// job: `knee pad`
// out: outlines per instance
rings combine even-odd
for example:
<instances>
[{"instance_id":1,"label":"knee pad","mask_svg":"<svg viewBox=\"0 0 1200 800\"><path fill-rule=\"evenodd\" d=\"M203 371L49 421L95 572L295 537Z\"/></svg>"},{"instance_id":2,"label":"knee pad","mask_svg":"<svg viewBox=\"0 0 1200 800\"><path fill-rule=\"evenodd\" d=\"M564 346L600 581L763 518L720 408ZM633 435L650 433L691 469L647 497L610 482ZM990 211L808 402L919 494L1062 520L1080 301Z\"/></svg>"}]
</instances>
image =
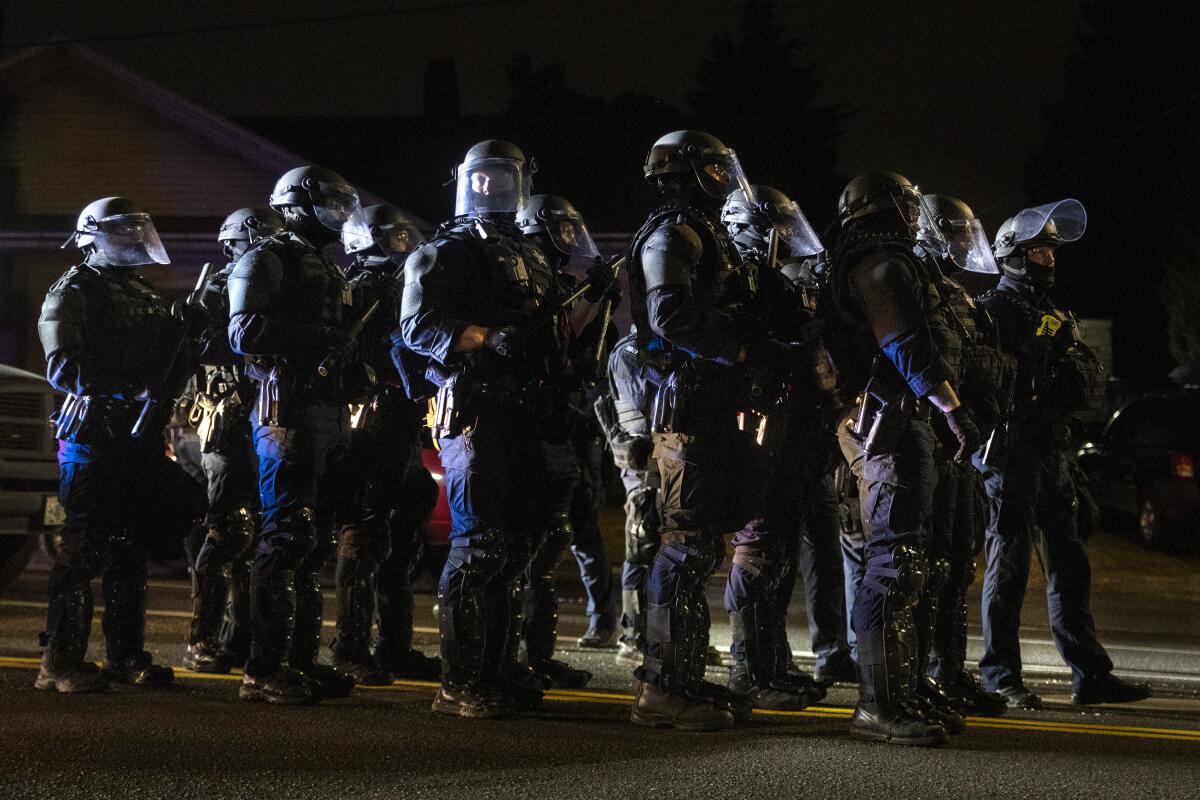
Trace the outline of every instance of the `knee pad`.
<instances>
[{"instance_id":1,"label":"knee pad","mask_svg":"<svg viewBox=\"0 0 1200 800\"><path fill-rule=\"evenodd\" d=\"M288 568L294 569L300 565L313 549L316 533L315 514L312 508L301 507L285 515L281 515L273 532L262 535L258 551L267 555L280 554Z\"/></svg>"},{"instance_id":2,"label":"knee pad","mask_svg":"<svg viewBox=\"0 0 1200 800\"><path fill-rule=\"evenodd\" d=\"M237 507L221 515L209 525L208 535L222 552L235 556L249 547L258 528L257 514L249 507Z\"/></svg>"},{"instance_id":3,"label":"knee pad","mask_svg":"<svg viewBox=\"0 0 1200 800\"><path fill-rule=\"evenodd\" d=\"M706 532L681 533L664 534L654 561L664 561L670 565L670 569L691 584L699 584L708 578L720 564L724 555L724 542L720 536Z\"/></svg>"},{"instance_id":4,"label":"knee pad","mask_svg":"<svg viewBox=\"0 0 1200 800\"><path fill-rule=\"evenodd\" d=\"M872 592L884 597L890 609L908 608L917 602L924 587L927 573L927 566L924 559L916 549L908 546L901 546L892 552L868 559L862 585Z\"/></svg>"},{"instance_id":5,"label":"knee pad","mask_svg":"<svg viewBox=\"0 0 1200 800\"><path fill-rule=\"evenodd\" d=\"M505 565L509 555L506 551L508 537L506 533L498 529L488 529L476 536L469 544L452 547L448 559L451 566L463 574L466 582L476 586L488 583L499 576Z\"/></svg>"}]
</instances>

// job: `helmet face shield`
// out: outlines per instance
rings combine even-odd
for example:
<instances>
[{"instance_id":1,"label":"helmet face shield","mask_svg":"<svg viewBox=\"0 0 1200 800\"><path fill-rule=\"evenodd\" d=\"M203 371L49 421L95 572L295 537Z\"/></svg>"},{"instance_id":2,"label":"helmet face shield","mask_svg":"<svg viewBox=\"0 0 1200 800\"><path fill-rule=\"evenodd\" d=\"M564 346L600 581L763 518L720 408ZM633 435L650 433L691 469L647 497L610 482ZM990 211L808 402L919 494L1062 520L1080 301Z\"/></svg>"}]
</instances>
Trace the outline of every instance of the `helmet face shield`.
<instances>
[{"instance_id":1,"label":"helmet face shield","mask_svg":"<svg viewBox=\"0 0 1200 800\"><path fill-rule=\"evenodd\" d=\"M571 261L589 262L600 255L599 251L581 214L576 211L542 209L539 213L539 217L546 217L545 226L548 236L557 250L569 257Z\"/></svg>"},{"instance_id":2,"label":"helmet face shield","mask_svg":"<svg viewBox=\"0 0 1200 800\"><path fill-rule=\"evenodd\" d=\"M371 240L357 192L351 186L316 181L306 186L311 200L314 213L320 224L341 234L344 243L347 237L361 237L365 231L368 246Z\"/></svg>"},{"instance_id":3,"label":"helmet face shield","mask_svg":"<svg viewBox=\"0 0 1200 800\"><path fill-rule=\"evenodd\" d=\"M918 226L920 239L931 244L960 269L978 273L995 274L1000 272L981 221L973 217L969 219L952 219L937 214L927 198L921 196Z\"/></svg>"},{"instance_id":4,"label":"helmet face shield","mask_svg":"<svg viewBox=\"0 0 1200 800\"><path fill-rule=\"evenodd\" d=\"M957 221L951 223L946 235L948 257L961 269L977 273L996 274L1000 271L980 219L973 219L965 222Z\"/></svg>"},{"instance_id":5,"label":"helmet face shield","mask_svg":"<svg viewBox=\"0 0 1200 800\"><path fill-rule=\"evenodd\" d=\"M531 192L531 175L526 162L514 159L498 157L486 157L463 162L456 170L456 196L455 215L515 214L524 208Z\"/></svg>"},{"instance_id":6,"label":"helmet face shield","mask_svg":"<svg viewBox=\"0 0 1200 800\"><path fill-rule=\"evenodd\" d=\"M772 205L765 209L771 220L781 245L786 246L788 255L794 258L801 258L813 255L824 251L824 247L799 206L793 200L779 207Z\"/></svg>"},{"instance_id":7,"label":"helmet face shield","mask_svg":"<svg viewBox=\"0 0 1200 800\"><path fill-rule=\"evenodd\" d=\"M1082 236L1086 229L1087 217L1085 208L1078 200L1067 199L1023 210L1013 219L1013 244L1023 244L1036 241L1046 244L1056 245L1076 241Z\"/></svg>"},{"instance_id":8,"label":"helmet face shield","mask_svg":"<svg viewBox=\"0 0 1200 800\"><path fill-rule=\"evenodd\" d=\"M736 190L740 189L748 202L755 202L755 192L746 175L735 152L731 149L727 153L701 156L691 161L697 180L706 193L715 198L725 200Z\"/></svg>"},{"instance_id":9,"label":"helmet face shield","mask_svg":"<svg viewBox=\"0 0 1200 800\"><path fill-rule=\"evenodd\" d=\"M95 228L86 232L91 238L95 249L88 261L93 265L116 266L135 266L151 264L169 264L170 261L150 215L142 212L109 216L97 221L89 221L88 226Z\"/></svg>"}]
</instances>

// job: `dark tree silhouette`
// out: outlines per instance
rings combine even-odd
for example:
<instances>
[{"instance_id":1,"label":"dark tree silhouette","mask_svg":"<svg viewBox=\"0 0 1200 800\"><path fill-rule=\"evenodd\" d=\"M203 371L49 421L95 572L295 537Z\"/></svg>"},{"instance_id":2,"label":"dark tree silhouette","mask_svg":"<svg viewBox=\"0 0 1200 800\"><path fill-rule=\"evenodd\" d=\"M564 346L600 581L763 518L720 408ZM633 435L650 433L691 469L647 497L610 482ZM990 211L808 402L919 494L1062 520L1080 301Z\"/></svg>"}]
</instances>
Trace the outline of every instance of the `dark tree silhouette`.
<instances>
[{"instance_id":1,"label":"dark tree silhouette","mask_svg":"<svg viewBox=\"0 0 1200 800\"><path fill-rule=\"evenodd\" d=\"M689 102L699 113L715 115L732 114L762 117L775 139L787 185L778 187L792 195L818 226L828 220L834 212L829 198L837 196L846 181L836 170L838 140L842 126L851 114L841 105L821 106L816 99L821 86L812 62L804 58L805 43L788 32L776 19L774 0L742 0L739 7L740 21L737 40L727 35L716 37L711 43L711 51L701 64L696 89L688 95ZM752 165L747 165L751 180L755 180Z\"/></svg>"},{"instance_id":2,"label":"dark tree silhouette","mask_svg":"<svg viewBox=\"0 0 1200 800\"><path fill-rule=\"evenodd\" d=\"M1200 295L1200 165L1196 154L1200 133L1200 9L1194 4L1125 3L1120 0L1099 0L1085 9L1086 28L1068 65L1063 99L1045 111L1046 144L1032 158L1027 174L1027 192L1034 203L1077 196L1089 211L1089 227L1082 241L1060 251L1059 299L1082 314L1113 317L1115 372L1145 387L1163 383L1171 364L1168 341L1177 360L1200 358Z\"/></svg>"}]
</instances>

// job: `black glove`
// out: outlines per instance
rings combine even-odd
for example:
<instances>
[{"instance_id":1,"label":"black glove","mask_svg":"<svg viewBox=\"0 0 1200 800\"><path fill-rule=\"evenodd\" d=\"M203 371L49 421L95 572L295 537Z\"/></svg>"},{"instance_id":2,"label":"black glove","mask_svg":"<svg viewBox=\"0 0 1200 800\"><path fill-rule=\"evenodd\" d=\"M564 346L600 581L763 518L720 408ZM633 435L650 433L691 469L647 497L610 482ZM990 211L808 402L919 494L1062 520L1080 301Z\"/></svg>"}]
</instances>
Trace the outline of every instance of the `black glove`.
<instances>
[{"instance_id":1,"label":"black glove","mask_svg":"<svg viewBox=\"0 0 1200 800\"><path fill-rule=\"evenodd\" d=\"M527 346L526 336L523 331L513 326L503 326L488 329L483 345L503 357L510 358L520 358L524 353Z\"/></svg>"},{"instance_id":2,"label":"black glove","mask_svg":"<svg viewBox=\"0 0 1200 800\"><path fill-rule=\"evenodd\" d=\"M598 259L587 271L586 277L589 287L584 294L584 299L592 303L598 302L615 282L612 267Z\"/></svg>"},{"instance_id":3,"label":"black glove","mask_svg":"<svg viewBox=\"0 0 1200 800\"><path fill-rule=\"evenodd\" d=\"M603 299L609 301L614 309L619 306L623 298L623 292L619 281L613 281L604 294Z\"/></svg>"},{"instance_id":4,"label":"black glove","mask_svg":"<svg viewBox=\"0 0 1200 800\"><path fill-rule=\"evenodd\" d=\"M959 447L954 457L954 461L958 463L965 463L969 461L972 455L979 447L981 443L980 433L966 406L960 405L954 409L944 414L947 425L959 443Z\"/></svg>"},{"instance_id":5,"label":"black glove","mask_svg":"<svg viewBox=\"0 0 1200 800\"><path fill-rule=\"evenodd\" d=\"M198 303L191 303L177 302L172 304L171 315L182 322L188 338L198 338L206 331L209 323L209 317L206 309Z\"/></svg>"}]
</instances>

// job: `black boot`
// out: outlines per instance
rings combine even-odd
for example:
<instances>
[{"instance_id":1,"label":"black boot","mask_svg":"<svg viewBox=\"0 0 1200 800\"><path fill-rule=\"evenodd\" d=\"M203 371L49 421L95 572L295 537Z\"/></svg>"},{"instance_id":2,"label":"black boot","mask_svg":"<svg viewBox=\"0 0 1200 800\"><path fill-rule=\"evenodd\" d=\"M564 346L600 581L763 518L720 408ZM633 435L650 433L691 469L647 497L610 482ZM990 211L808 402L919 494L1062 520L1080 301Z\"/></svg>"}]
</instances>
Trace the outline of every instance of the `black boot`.
<instances>
[{"instance_id":1,"label":"black boot","mask_svg":"<svg viewBox=\"0 0 1200 800\"><path fill-rule=\"evenodd\" d=\"M450 562L439 586L438 608L442 670L441 684L432 705L433 710L438 713L472 719L505 717L515 712L513 706L501 697L495 686L486 684L482 679L484 651L489 616L499 610L490 608L484 587L473 583L475 575L453 575L454 580L463 580L461 588L455 587L455 598L453 602L447 599Z\"/></svg>"},{"instance_id":2,"label":"black boot","mask_svg":"<svg viewBox=\"0 0 1200 800\"><path fill-rule=\"evenodd\" d=\"M46 631L41 669L35 681L36 688L70 693L103 691L109 685L94 664L84 661L89 639L93 612L93 599L89 573L66 567L59 561L52 566L48 582L49 590Z\"/></svg>"},{"instance_id":3,"label":"black boot","mask_svg":"<svg viewBox=\"0 0 1200 800\"><path fill-rule=\"evenodd\" d=\"M174 673L170 667L153 663L150 652L143 651L138 653L128 655L117 661L106 661L102 669L104 676L111 682L144 687L161 687L171 685L174 680Z\"/></svg>"},{"instance_id":4,"label":"black boot","mask_svg":"<svg viewBox=\"0 0 1200 800\"><path fill-rule=\"evenodd\" d=\"M730 613L733 641L731 650L734 660L729 679L729 689L753 707L774 710L799 711L814 703L818 694L806 692L798 683L787 680L785 672L776 672L780 664L773 630L768 615L754 605L744 610Z\"/></svg>"},{"instance_id":5,"label":"black boot","mask_svg":"<svg viewBox=\"0 0 1200 800\"><path fill-rule=\"evenodd\" d=\"M850 736L859 740L921 746L937 745L947 740L947 731L941 724L927 720L916 705L914 679L917 647L910 608L915 601L915 589L919 589L920 559L909 548L902 548L890 559L898 575L890 576L895 583L887 589L884 606L886 614L877 628L858 632L860 696L850 727ZM874 592L864 583L862 592Z\"/></svg>"},{"instance_id":6,"label":"black boot","mask_svg":"<svg viewBox=\"0 0 1200 800\"><path fill-rule=\"evenodd\" d=\"M986 717L1001 716L1007 712L1008 702L1003 695L987 691L973 674L963 671L948 679L941 681L939 685L955 704L960 713Z\"/></svg>"},{"instance_id":7,"label":"black boot","mask_svg":"<svg viewBox=\"0 0 1200 800\"><path fill-rule=\"evenodd\" d=\"M87 662L56 665L50 655L43 656L39 672L35 680L35 688L66 693L91 693L105 691L109 686L108 680L94 663Z\"/></svg>"},{"instance_id":8,"label":"black boot","mask_svg":"<svg viewBox=\"0 0 1200 800\"><path fill-rule=\"evenodd\" d=\"M318 702L321 698L321 690L317 682L288 667L280 667L272 673L264 676L256 676L248 672L244 674L239 691L239 699L245 701L258 701L284 705L306 705Z\"/></svg>"},{"instance_id":9,"label":"black boot","mask_svg":"<svg viewBox=\"0 0 1200 800\"><path fill-rule=\"evenodd\" d=\"M359 560L339 556L336 595L338 613L335 638L331 646L333 657L333 667L359 684L371 686L388 685L392 682L392 675L377 664L370 650L370 633L374 612L375 587L370 567Z\"/></svg>"}]
</instances>

